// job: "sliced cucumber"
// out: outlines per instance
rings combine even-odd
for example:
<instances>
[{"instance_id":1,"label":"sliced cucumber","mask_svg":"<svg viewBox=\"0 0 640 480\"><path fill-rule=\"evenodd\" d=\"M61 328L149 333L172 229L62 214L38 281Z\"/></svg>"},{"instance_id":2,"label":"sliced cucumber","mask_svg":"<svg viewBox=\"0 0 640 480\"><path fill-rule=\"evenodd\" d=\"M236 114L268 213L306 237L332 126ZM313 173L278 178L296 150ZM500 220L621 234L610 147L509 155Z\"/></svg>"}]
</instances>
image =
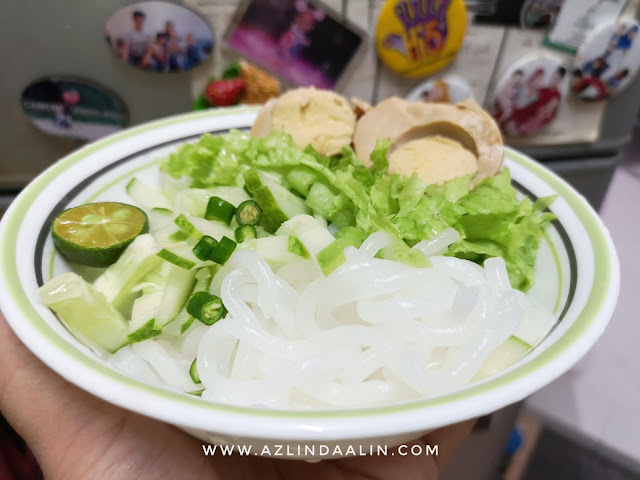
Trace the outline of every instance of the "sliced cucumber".
<instances>
[{"instance_id":1,"label":"sliced cucumber","mask_svg":"<svg viewBox=\"0 0 640 480\"><path fill-rule=\"evenodd\" d=\"M184 307L194 285L195 270L185 270L169 263L162 263L158 275L154 275L153 282L148 282L153 286L146 289L151 290L135 300L131 316L129 340L132 343L145 340L161 333L164 327L177 318Z\"/></svg>"},{"instance_id":2,"label":"sliced cucumber","mask_svg":"<svg viewBox=\"0 0 640 480\"><path fill-rule=\"evenodd\" d=\"M186 270L190 270L196 268L200 268L214 264L214 262L209 260L201 260L194 255L192 245L183 242L179 242L165 247L157 253L157 256L163 260L180 268Z\"/></svg>"},{"instance_id":3,"label":"sliced cucumber","mask_svg":"<svg viewBox=\"0 0 640 480\"><path fill-rule=\"evenodd\" d=\"M532 346L513 336L511 336L501 345L494 350L486 359L480 370L474 378L474 381L478 381L496 374L502 371L526 355L531 350Z\"/></svg>"},{"instance_id":4,"label":"sliced cucumber","mask_svg":"<svg viewBox=\"0 0 640 480\"><path fill-rule=\"evenodd\" d=\"M310 254L302 242L294 235L288 235L288 251L296 255L306 259L310 259Z\"/></svg>"},{"instance_id":5,"label":"sliced cucumber","mask_svg":"<svg viewBox=\"0 0 640 480\"><path fill-rule=\"evenodd\" d=\"M331 234L326 227L321 224L317 219L309 215L298 215L282 224L282 225L276 233L278 235L295 235L305 247L311 255L315 257L318 253L333 243L335 239Z\"/></svg>"},{"instance_id":6,"label":"sliced cucumber","mask_svg":"<svg viewBox=\"0 0 640 480\"><path fill-rule=\"evenodd\" d=\"M302 258L289 250L289 236L285 235L266 237L247 241L242 243L242 248L247 248L253 250L268 263L271 265L278 265L298 261Z\"/></svg>"},{"instance_id":7,"label":"sliced cucumber","mask_svg":"<svg viewBox=\"0 0 640 480\"><path fill-rule=\"evenodd\" d=\"M198 384L202 383L197 369L197 359L194 359L194 360L191 365L189 370L189 374L191 378L194 383Z\"/></svg>"},{"instance_id":8,"label":"sliced cucumber","mask_svg":"<svg viewBox=\"0 0 640 480\"><path fill-rule=\"evenodd\" d=\"M322 183L318 182L312 185L306 198L305 203L311 210L325 218L331 218L343 207L339 201L339 195L333 192L329 187Z\"/></svg>"},{"instance_id":9,"label":"sliced cucumber","mask_svg":"<svg viewBox=\"0 0 640 480\"><path fill-rule=\"evenodd\" d=\"M290 186L299 193L305 196L308 195L312 185L318 180L318 176L311 168L304 166L296 166L287 174L286 179Z\"/></svg>"},{"instance_id":10,"label":"sliced cucumber","mask_svg":"<svg viewBox=\"0 0 640 480\"><path fill-rule=\"evenodd\" d=\"M245 185L261 208L265 217L277 228L284 222L297 215L309 213L309 209L305 205L303 200L295 195L271 178L262 172L256 169L250 169L243 174L245 181Z\"/></svg>"},{"instance_id":11,"label":"sliced cucumber","mask_svg":"<svg viewBox=\"0 0 640 480\"><path fill-rule=\"evenodd\" d=\"M554 325L556 321L555 316L549 311L540 307L533 307L528 309L525 317L515 330L513 335L529 345L535 346L544 338Z\"/></svg>"},{"instance_id":12,"label":"sliced cucumber","mask_svg":"<svg viewBox=\"0 0 640 480\"><path fill-rule=\"evenodd\" d=\"M183 217L196 231L200 233L200 238L203 235L207 235L219 241L225 236L233 239L234 233L234 229L223 223L218 221L208 220L185 214Z\"/></svg>"},{"instance_id":13,"label":"sliced cucumber","mask_svg":"<svg viewBox=\"0 0 640 480\"><path fill-rule=\"evenodd\" d=\"M244 189L240 187L221 186L209 189L186 189L178 193L176 197L176 210L180 212L187 213L197 217L204 218L208 202L210 198L216 196L225 200L235 206L239 205L243 202L251 198Z\"/></svg>"},{"instance_id":14,"label":"sliced cucumber","mask_svg":"<svg viewBox=\"0 0 640 480\"><path fill-rule=\"evenodd\" d=\"M341 265L346 262L346 258L343 252L343 245L338 241L334 241L334 242L316 254L316 260L326 277L328 275Z\"/></svg>"},{"instance_id":15,"label":"sliced cucumber","mask_svg":"<svg viewBox=\"0 0 640 480\"><path fill-rule=\"evenodd\" d=\"M187 312L185 304L175 319L163 328L163 333L174 336L178 336L186 332L196 319ZM197 271L195 275L197 280L193 289L187 297L188 299L191 294L201 291L207 291L211 283L213 277L210 272L213 267L206 267Z\"/></svg>"},{"instance_id":16,"label":"sliced cucumber","mask_svg":"<svg viewBox=\"0 0 640 480\"><path fill-rule=\"evenodd\" d=\"M97 278L93 285L96 290L104 294L109 302L120 311L124 311L128 305L132 303L136 294L133 289L151 270L159 264L160 258L156 255L161 249L150 234L145 234L137 237L127 248L116 263L107 268L101 276Z\"/></svg>"},{"instance_id":17,"label":"sliced cucumber","mask_svg":"<svg viewBox=\"0 0 640 480\"><path fill-rule=\"evenodd\" d=\"M102 293L95 289L77 274L69 272L57 276L41 287L38 291L43 303L54 311L69 330L84 343L113 353L126 344L129 331L129 325L120 312L113 307Z\"/></svg>"},{"instance_id":18,"label":"sliced cucumber","mask_svg":"<svg viewBox=\"0 0 640 480\"><path fill-rule=\"evenodd\" d=\"M181 214L174 219L174 223L180 228L180 230L192 238L197 241L201 239L203 235L203 233L195 227L191 221L183 214Z\"/></svg>"},{"instance_id":19,"label":"sliced cucumber","mask_svg":"<svg viewBox=\"0 0 640 480\"><path fill-rule=\"evenodd\" d=\"M134 177L129 182L126 187L126 191L134 201L146 209L156 208L171 209L172 205L166 196L160 191L147 185L145 183Z\"/></svg>"}]
</instances>

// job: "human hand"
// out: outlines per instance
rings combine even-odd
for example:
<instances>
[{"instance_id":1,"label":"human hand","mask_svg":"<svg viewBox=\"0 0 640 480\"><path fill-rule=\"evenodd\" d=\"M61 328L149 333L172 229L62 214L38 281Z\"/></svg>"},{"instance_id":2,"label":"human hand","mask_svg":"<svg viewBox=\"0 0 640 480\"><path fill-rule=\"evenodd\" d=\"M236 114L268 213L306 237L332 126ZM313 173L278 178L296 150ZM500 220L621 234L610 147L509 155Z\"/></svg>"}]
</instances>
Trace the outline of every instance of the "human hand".
<instances>
[{"instance_id":1,"label":"human hand","mask_svg":"<svg viewBox=\"0 0 640 480\"><path fill-rule=\"evenodd\" d=\"M171 426L115 407L72 385L52 371L28 351L12 331L0 313L0 410L9 422L31 447L47 479L115 479L122 480L151 478L155 480L174 479L241 479L254 478L291 480L302 478L306 480L337 479L412 479L433 480L470 432L474 421L469 421L435 431L413 443L423 445L438 445L438 456L368 456L324 461L316 463L256 457L228 456L208 457L203 454L202 442Z\"/></svg>"}]
</instances>

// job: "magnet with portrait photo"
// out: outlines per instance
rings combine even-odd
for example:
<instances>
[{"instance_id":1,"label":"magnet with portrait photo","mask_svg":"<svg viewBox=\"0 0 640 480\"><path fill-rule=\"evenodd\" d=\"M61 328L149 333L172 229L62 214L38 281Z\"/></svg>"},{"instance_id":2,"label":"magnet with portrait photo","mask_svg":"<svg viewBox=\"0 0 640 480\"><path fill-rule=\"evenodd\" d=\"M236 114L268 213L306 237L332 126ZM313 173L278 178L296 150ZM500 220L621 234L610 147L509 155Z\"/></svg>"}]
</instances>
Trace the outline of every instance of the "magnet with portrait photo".
<instances>
[{"instance_id":1,"label":"magnet with portrait photo","mask_svg":"<svg viewBox=\"0 0 640 480\"><path fill-rule=\"evenodd\" d=\"M129 116L125 104L115 92L91 80L73 77L52 76L35 80L25 88L21 96L21 103L23 110L34 126L45 133L59 137L71 138L83 141L92 141L115 132L127 126Z\"/></svg>"},{"instance_id":2,"label":"magnet with portrait photo","mask_svg":"<svg viewBox=\"0 0 640 480\"><path fill-rule=\"evenodd\" d=\"M162 73L173 73L191 70L205 61L212 54L215 38L211 28L203 18L190 9L170 3L158 1L146 1L125 6L114 12L106 23L106 37L108 45L116 56L135 68L147 71Z\"/></svg>"},{"instance_id":3,"label":"magnet with portrait photo","mask_svg":"<svg viewBox=\"0 0 640 480\"><path fill-rule=\"evenodd\" d=\"M566 95L568 87L567 70L560 59L546 53L540 52L530 54L524 57L509 68L496 85L491 106L492 114L505 134L511 136L524 136L536 133L551 123L556 117Z\"/></svg>"},{"instance_id":4,"label":"magnet with portrait photo","mask_svg":"<svg viewBox=\"0 0 640 480\"><path fill-rule=\"evenodd\" d=\"M590 35L586 39L579 49L574 61L571 84L572 91L585 100L596 101L605 99L618 93L626 88L631 82L640 67L640 40L638 36L640 25L636 20L629 18L622 18L602 26Z\"/></svg>"}]
</instances>

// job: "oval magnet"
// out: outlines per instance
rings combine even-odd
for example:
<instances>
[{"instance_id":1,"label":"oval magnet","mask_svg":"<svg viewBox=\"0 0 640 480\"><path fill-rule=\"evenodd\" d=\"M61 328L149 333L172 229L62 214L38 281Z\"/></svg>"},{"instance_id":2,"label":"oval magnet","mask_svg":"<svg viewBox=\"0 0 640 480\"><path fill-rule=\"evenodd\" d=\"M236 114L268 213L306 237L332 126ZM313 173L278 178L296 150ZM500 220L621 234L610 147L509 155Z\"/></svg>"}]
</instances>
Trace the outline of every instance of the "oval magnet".
<instances>
[{"instance_id":1,"label":"oval magnet","mask_svg":"<svg viewBox=\"0 0 640 480\"><path fill-rule=\"evenodd\" d=\"M556 117L567 91L566 69L562 64L561 60L545 53L535 53L526 56L511 66L502 77L496 86L491 106L493 115L505 134L513 136L520 136L529 135L540 130L553 121Z\"/></svg>"},{"instance_id":2,"label":"oval magnet","mask_svg":"<svg viewBox=\"0 0 640 480\"><path fill-rule=\"evenodd\" d=\"M187 71L202 63L210 56L214 45L214 37L208 23L192 10L170 3L155 1L150 1L128 5L117 10L106 23L106 33L107 41L114 54L129 64L139 69L161 73Z\"/></svg>"},{"instance_id":3,"label":"oval magnet","mask_svg":"<svg viewBox=\"0 0 640 480\"><path fill-rule=\"evenodd\" d=\"M126 126L128 121L128 113L124 103L114 92L90 80L58 76L38 79L26 87L21 96L21 104L25 113L36 127L46 133L60 137L67 137L85 141L91 141L112 133Z\"/></svg>"},{"instance_id":4,"label":"oval magnet","mask_svg":"<svg viewBox=\"0 0 640 480\"><path fill-rule=\"evenodd\" d=\"M438 71L451 62L462 45L466 29L467 17L464 0L388 0L382 7L378 21L375 40L378 54L383 62L393 71L404 76L414 78L425 77Z\"/></svg>"},{"instance_id":5,"label":"oval magnet","mask_svg":"<svg viewBox=\"0 0 640 480\"><path fill-rule=\"evenodd\" d=\"M430 79L420 84L409 93L406 98L413 101L420 101L438 103L457 103L472 96L470 87L466 81L460 77L454 75L450 75L439 78Z\"/></svg>"},{"instance_id":6,"label":"oval magnet","mask_svg":"<svg viewBox=\"0 0 640 480\"><path fill-rule=\"evenodd\" d=\"M637 37L640 29L638 22L630 18L623 18L603 26L589 35L579 49L574 61L571 84L572 90L582 98L586 100L595 101L603 99L616 94L628 86L640 67L640 41Z\"/></svg>"}]
</instances>

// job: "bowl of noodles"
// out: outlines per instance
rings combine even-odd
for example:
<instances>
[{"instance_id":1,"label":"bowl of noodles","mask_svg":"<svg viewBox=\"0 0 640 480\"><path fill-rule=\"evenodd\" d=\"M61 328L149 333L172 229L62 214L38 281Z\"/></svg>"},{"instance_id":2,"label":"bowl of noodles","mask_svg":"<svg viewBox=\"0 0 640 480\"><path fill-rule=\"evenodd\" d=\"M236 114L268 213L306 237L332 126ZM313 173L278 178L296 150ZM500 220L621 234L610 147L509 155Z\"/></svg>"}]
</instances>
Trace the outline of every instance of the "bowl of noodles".
<instances>
[{"instance_id":1,"label":"bowl of noodles","mask_svg":"<svg viewBox=\"0 0 640 480\"><path fill-rule=\"evenodd\" d=\"M349 445L362 452L406 442L436 428L483 415L523 399L570 369L598 339L613 313L619 289L619 266L612 240L596 213L579 193L548 169L509 147L495 173L480 179L460 176L431 187L417 177L392 174L382 158L392 156L390 144L377 143L372 154L373 167L362 165L348 146L330 156L299 146L281 129L260 137L249 133L260 110L254 107L236 107L175 116L134 127L86 146L51 166L22 191L1 222L2 278L0 304L11 327L32 352L68 381L118 406L177 426L209 443L247 445L259 454L283 444L297 458L324 458L343 455ZM136 205L148 217L148 226L110 267L80 265L61 254L50 232L61 212L102 201ZM203 256L204 237L214 239Z\"/></svg>"}]
</instances>

